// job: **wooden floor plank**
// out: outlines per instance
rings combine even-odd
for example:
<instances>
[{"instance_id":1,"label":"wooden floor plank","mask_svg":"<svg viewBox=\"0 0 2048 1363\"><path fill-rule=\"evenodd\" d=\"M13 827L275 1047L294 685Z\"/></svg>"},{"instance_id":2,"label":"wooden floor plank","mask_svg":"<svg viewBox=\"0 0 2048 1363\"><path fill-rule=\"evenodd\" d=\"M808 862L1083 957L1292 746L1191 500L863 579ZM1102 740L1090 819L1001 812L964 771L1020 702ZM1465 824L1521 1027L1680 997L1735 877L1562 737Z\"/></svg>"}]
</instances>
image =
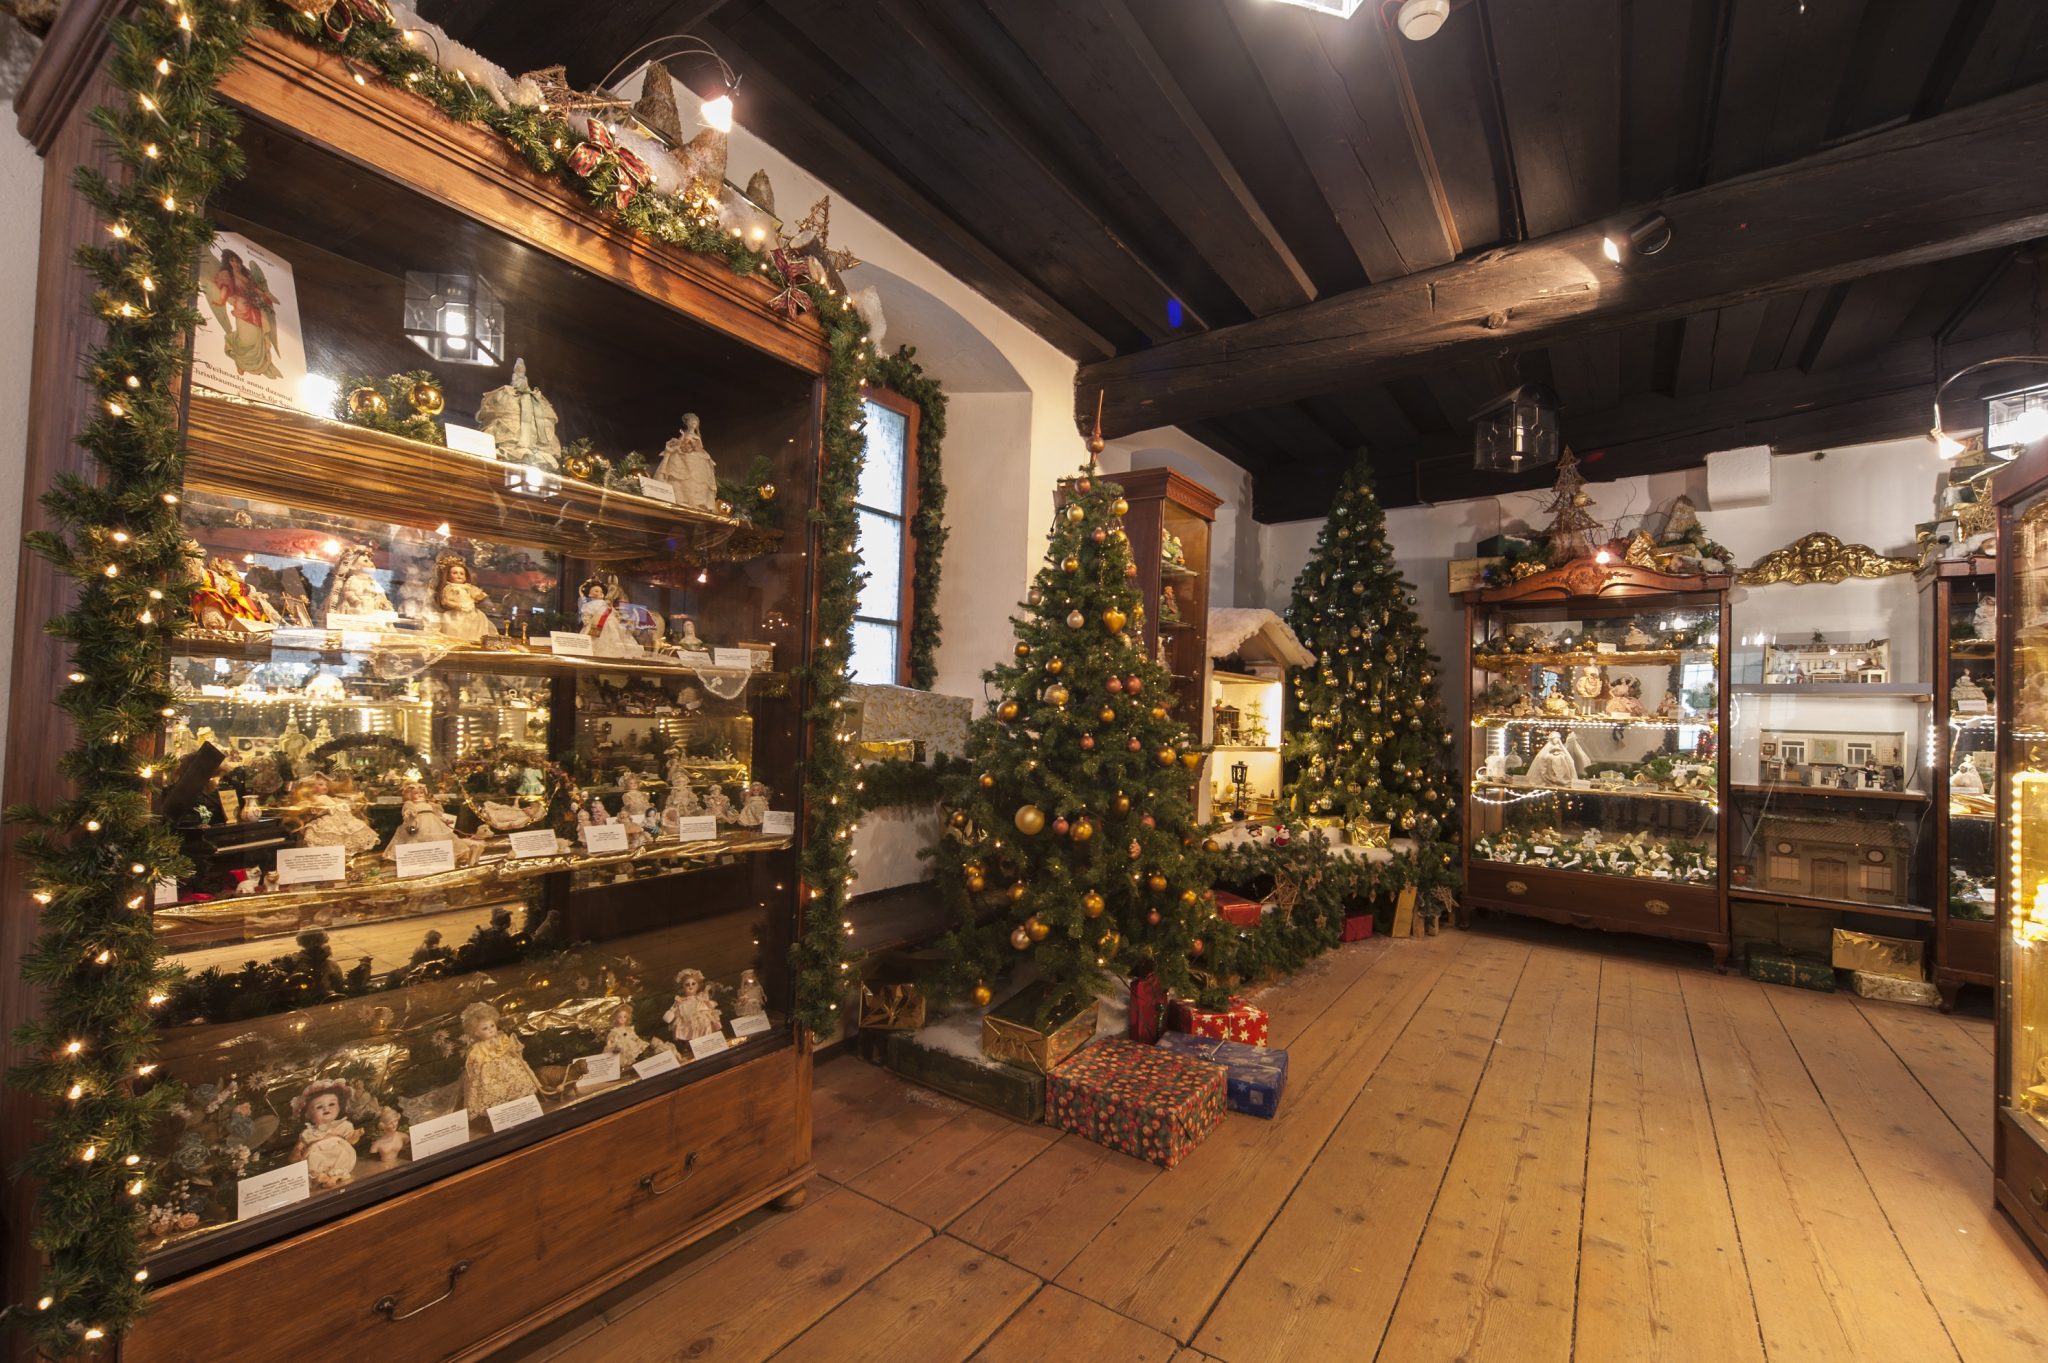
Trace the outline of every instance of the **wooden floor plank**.
<instances>
[{"instance_id":1,"label":"wooden floor plank","mask_svg":"<svg viewBox=\"0 0 2048 1363\"><path fill-rule=\"evenodd\" d=\"M766 1359L930 1237L924 1225L843 1188L767 1225L762 1231L725 1253L690 1264L664 1292L641 1299L636 1309L608 1322L606 1327L557 1355L565 1363L665 1363L678 1358L714 1358L723 1363L754 1363Z\"/></svg>"},{"instance_id":2,"label":"wooden floor plank","mask_svg":"<svg viewBox=\"0 0 2048 1363\"><path fill-rule=\"evenodd\" d=\"M1742 1243L1766 1354L1772 1360L1910 1359L1922 1363L1956 1359L1955 1349L1765 993L1773 986L1705 974L1681 976L1681 986Z\"/></svg>"},{"instance_id":3,"label":"wooden floor plank","mask_svg":"<svg viewBox=\"0 0 2048 1363\"><path fill-rule=\"evenodd\" d=\"M1331 1004L1290 1041L1288 1089L1277 1116L1269 1121L1232 1115L1170 1175L1150 1183L1058 1278L1061 1285L1187 1342L1439 976L1461 953L1440 938L1387 949L1377 969L1348 982L1332 971L1320 983L1331 992ZM1311 996L1319 982L1306 980L1299 996Z\"/></svg>"},{"instance_id":4,"label":"wooden floor plank","mask_svg":"<svg viewBox=\"0 0 2048 1363\"><path fill-rule=\"evenodd\" d=\"M1042 1125L1025 1125L994 1113L972 1110L941 1126L852 1181L851 1188L936 1228L942 1228L1052 1144L1062 1133Z\"/></svg>"},{"instance_id":5,"label":"wooden floor plank","mask_svg":"<svg viewBox=\"0 0 2048 1363\"><path fill-rule=\"evenodd\" d=\"M1468 939L1376 1071L1223 1296L1196 1339L1197 1346L1227 1363L1274 1363L1295 1359L1370 1358L1391 1314L1511 997L1529 953L1522 945Z\"/></svg>"},{"instance_id":6,"label":"wooden floor plank","mask_svg":"<svg viewBox=\"0 0 2048 1363\"><path fill-rule=\"evenodd\" d=\"M1858 1011L1963 1134L1988 1167L1991 1161L1995 1113L1995 1077L1983 1051L1962 1022L1929 1009L1857 1000Z\"/></svg>"},{"instance_id":7,"label":"wooden floor plank","mask_svg":"<svg viewBox=\"0 0 2048 1363\"><path fill-rule=\"evenodd\" d=\"M1864 1015L1836 998L1779 990L1770 999L1965 1363L2038 1363L2048 1356L2048 1272L1990 1201L1988 1173L1970 1143L1872 1027L1855 1024Z\"/></svg>"},{"instance_id":8,"label":"wooden floor plank","mask_svg":"<svg viewBox=\"0 0 2048 1363\"><path fill-rule=\"evenodd\" d=\"M1676 970L1612 957L1602 965L1576 1327L1576 1357L1669 1363L1711 1358L1718 1363L1762 1363L1763 1356L1750 1289Z\"/></svg>"},{"instance_id":9,"label":"wooden floor plank","mask_svg":"<svg viewBox=\"0 0 2048 1363\"><path fill-rule=\"evenodd\" d=\"M1056 1286L1046 1285L974 1357L974 1363L1042 1363L1046 1360L1083 1358L1113 1360L1117 1363L1173 1363L1179 1346L1169 1337Z\"/></svg>"},{"instance_id":10,"label":"wooden floor plank","mask_svg":"<svg viewBox=\"0 0 2048 1363\"><path fill-rule=\"evenodd\" d=\"M1028 1300L1040 1284L1033 1276L948 1236L941 1235L921 1244L774 1357L781 1363L959 1363L975 1352Z\"/></svg>"},{"instance_id":11,"label":"wooden floor plank","mask_svg":"<svg viewBox=\"0 0 2048 1363\"><path fill-rule=\"evenodd\" d=\"M992 1190L949 1225L948 1233L1044 1278L1055 1278L1139 1192L1161 1174L1157 1167L1070 1134L1064 1134L1028 1164Z\"/></svg>"},{"instance_id":12,"label":"wooden floor plank","mask_svg":"<svg viewBox=\"0 0 2048 1363\"><path fill-rule=\"evenodd\" d=\"M1539 947L1523 970L1430 1219L1377 1357L1393 1363L1414 1359L1505 1360L1534 1363L1571 1358L1574 1293L1584 1191L1595 1016L1601 961L1592 954Z\"/></svg>"},{"instance_id":13,"label":"wooden floor plank","mask_svg":"<svg viewBox=\"0 0 2048 1363\"><path fill-rule=\"evenodd\" d=\"M841 1058L819 1068L813 1100L813 1159L820 1173L835 1182L848 1183L969 1110L966 1104L901 1082L890 1072L851 1058Z\"/></svg>"}]
</instances>

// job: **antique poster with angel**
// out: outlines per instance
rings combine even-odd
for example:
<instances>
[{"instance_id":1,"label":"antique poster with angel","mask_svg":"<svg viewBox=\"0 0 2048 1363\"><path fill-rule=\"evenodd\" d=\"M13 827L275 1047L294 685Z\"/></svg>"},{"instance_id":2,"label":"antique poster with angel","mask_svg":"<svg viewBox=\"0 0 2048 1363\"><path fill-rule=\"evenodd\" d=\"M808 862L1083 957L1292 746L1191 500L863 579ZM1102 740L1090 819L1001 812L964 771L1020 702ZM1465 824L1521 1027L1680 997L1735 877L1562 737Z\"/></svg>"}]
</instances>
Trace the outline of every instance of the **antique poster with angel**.
<instances>
[{"instance_id":1,"label":"antique poster with angel","mask_svg":"<svg viewBox=\"0 0 2048 1363\"><path fill-rule=\"evenodd\" d=\"M221 232L203 253L198 274L197 308L200 316L194 343L193 380L201 388L289 407L298 406L306 368L292 268L287 261L238 233Z\"/></svg>"}]
</instances>

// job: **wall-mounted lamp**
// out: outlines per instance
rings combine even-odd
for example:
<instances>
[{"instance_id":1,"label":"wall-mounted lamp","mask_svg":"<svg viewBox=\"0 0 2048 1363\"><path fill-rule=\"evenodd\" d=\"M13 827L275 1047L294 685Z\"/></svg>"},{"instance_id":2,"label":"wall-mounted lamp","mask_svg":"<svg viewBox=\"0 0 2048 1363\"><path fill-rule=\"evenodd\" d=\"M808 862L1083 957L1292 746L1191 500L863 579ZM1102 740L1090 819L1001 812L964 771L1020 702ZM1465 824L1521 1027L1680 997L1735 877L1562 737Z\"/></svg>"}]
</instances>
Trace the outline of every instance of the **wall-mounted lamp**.
<instances>
[{"instance_id":1,"label":"wall-mounted lamp","mask_svg":"<svg viewBox=\"0 0 2048 1363\"><path fill-rule=\"evenodd\" d=\"M1620 264L1626 256L1652 256L1664 250L1671 242L1673 233L1669 220L1659 212L1644 218L1619 237L1611 233L1603 237L1602 253L1611 263Z\"/></svg>"}]
</instances>

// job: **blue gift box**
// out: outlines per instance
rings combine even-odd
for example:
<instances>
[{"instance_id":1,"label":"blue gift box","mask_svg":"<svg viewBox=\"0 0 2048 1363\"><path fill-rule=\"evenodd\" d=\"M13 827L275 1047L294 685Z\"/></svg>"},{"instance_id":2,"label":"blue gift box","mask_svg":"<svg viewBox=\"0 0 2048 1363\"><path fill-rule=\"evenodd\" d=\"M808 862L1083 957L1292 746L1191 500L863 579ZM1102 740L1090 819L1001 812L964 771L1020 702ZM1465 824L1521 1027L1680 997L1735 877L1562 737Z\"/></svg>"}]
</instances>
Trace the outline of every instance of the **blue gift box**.
<instances>
[{"instance_id":1,"label":"blue gift box","mask_svg":"<svg viewBox=\"0 0 2048 1363\"><path fill-rule=\"evenodd\" d=\"M1226 1102L1230 1110L1264 1118L1275 1116L1285 1087L1288 1059L1286 1050L1252 1046L1234 1041L1202 1037L1180 1032L1167 1032L1158 1043L1160 1048L1220 1065L1226 1070Z\"/></svg>"}]
</instances>

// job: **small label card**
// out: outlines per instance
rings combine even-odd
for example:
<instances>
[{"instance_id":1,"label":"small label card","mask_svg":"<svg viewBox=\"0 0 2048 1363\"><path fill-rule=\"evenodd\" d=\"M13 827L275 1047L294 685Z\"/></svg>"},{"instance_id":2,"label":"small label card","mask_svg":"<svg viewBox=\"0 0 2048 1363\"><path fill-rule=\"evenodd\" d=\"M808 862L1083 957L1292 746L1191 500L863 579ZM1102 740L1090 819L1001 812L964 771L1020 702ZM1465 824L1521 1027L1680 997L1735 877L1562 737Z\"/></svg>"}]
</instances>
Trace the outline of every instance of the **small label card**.
<instances>
[{"instance_id":1,"label":"small label card","mask_svg":"<svg viewBox=\"0 0 2048 1363\"><path fill-rule=\"evenodd\" d=\"M619 1080L621 1076L619 1055L615 1052L606 1052L581 1058L583 1070L577 1081L578 1090L587 1089Z\"/></svg>"},{"instance_id":2,"label":"small label card","mask_svg":"<svg viewBox=\"0 0 2048 1363\"><path fill-rule=\"evenodd\" d=\"M728 1048L724 1034L721 1032L706 1036L694 1038L688 1042L693 1059L702 1059L721 1054Z\"/></svg>"},{"instance_id":3,"label":"small label card","mask_svg":"<svg viewBox=\"0 0 2048 1363\"><path fill-rule=\"evenodd\" d=\"M394 850L397 877L402 879L455 870L454 844L450 839L420 843L400 844Z\"/></svg>"},{"instance_id":4,"label":"small label card","mask_svg":"<svg viewBox=\"0 0 2048 1363\"><path fill-rule=\"evenodd\" d=\"M599 825L583 825L580 831L585 850L590 853L621 852L628 850L628 835L625 825L618 823Z\"/></svg>"},{"instance_id":5,"label":"small label card","mask_svg":"<svg viewBox=\"0 0 2048 1363\"><path fill-rule=\"evenodd\" d=\"M559 851L558 839L550 829L531 829L511 833L508 840L513 858L553 855Z\"/></svg>"},{"instance_id":6,"label":"small label card","mask_svg":"<svg viewBox=\"0 0 2048 1363\"><path fill-rule=\"evenodd\" d=\"M466 1109L458 1109L440 1117L414 1124L408 1129L412 1159L419 1160L466 1143L470 1138L470 1123Z\"/></svg>"},{"instance_id":7,"label":"small label card","mask_svg":"<svg viewBox=\"0 0 2048 1363\"><path fill-rule=\"evenodd\" d=\"M1531 847L1532 854L1543 856L1550 856L1555 854L1555 847L1545 844L1536 844Z\"/></svg>"},{"instance_id":8,"label":"small label card","mask_svg":"<svg viewBox=\"0 0 2048 1363\"><path fill-rule=\"evenodd\" d=\"M730 1022L731 1031L735 1037L744 1037L768 1032L773 1027L766 1013L752 1013L734 1017Z\"/></svg>"},{"instance_id":9,"label":"small label card","mask_svg":"<svg viewBox=\"0 0 2048 1363\"><path fill-rule=\"evenodd\" d=\"M676 503L677 499L674 487L670 482L643 475L638 479L641 496L672 504Z\"/></svg>"},{"instance_id":10,"label":"small label card","mask_svg":"<svg viewBox=\"0 0 2048 1363\"><path fill-rule=\"evenodd\" d=\"M494 1132L500 1132L541 1117L543 1112L537 1095L530 1094L492 1106L485 1111Z\"/></svg>"},{"instance_id":11,"label":"small label card","mask_svg":"<svg viewBox=\"0 0 2048 1363\"><path fill-rule=\"evenodd\" d=\"M271 635L272 651L298 649L319 651L327 646L328 630L302 627L281 627L274 630Z\"/></svg>"},{"instance_id":12,"label":"small label card","mask_svg":"<svg viewBox=\"0 0 2048 1363\"><path fill-rule=\"evenodd\" d=\"M681 665L694 668L709 668L714 666L713 654L707 652L691 650L679 652L677 656L678 661Z\"/></svg>"},{"instance_id":13,"label":"small label card","mask_svg":"<svg viewBox=\"0 0 2048 1363\"><path fill-rule=\"evenodd\" d=\"M380 611L355 613L331 612L325 617L325 626L329 631L356 632L369 636L374 640L384 630L396 624L397 616L396 611Z\"/></svg>"},{"instance_id":14,"label":"small label card","mask_svg":"<svg viewBox=\"0 0 2048 1363\"><path fill-rule=\"evenodd\" d=\"M1981 698L1966 698L1953 701L1952 707L1956 713L1965 714L1984 714L1989 712L1989 701Z\"/></svg>"},{"instance_id":15,"label":"small label card","mask_svg":"<svg viewBox=\"0 0 2048 1363\"><path fill-rule=\"evenodd\" d=\"M635 1075L643 1079L650 1078L677 1069L681 1063L679 1055L672 1049L663 1048L652 1052L632 1067Z\"/></svg>"},{"instance_id":16,"label":"small label card","mask_svg":"<svg viewBox=\"0 0 2048 1363\"><path fill-rule=\"evenodd\" d=\"M793 811L783 811L769 810L764 813L761 829L764 836L795 836L795 815Z\"/></svg>"},{"instance_id":17,"label":"small label card","mask_svg":"<svg viewBox=\"0 0 2048 1363\"><path fill-rule=\"evenodd\" d=\"M153 902L156 907L176 903L180 897L177 880L166 879L153 882Z\"/></svg>"},{"instance_id":18,"label":"small label card","mask_svg":"<svg viewBox=\"0 0 2048 1363\"><path fill-rule=\"evenodd\" d=\"M558 656L594 656L594 638L580 631L551 631L549 636L551 651Z\"/></svg>"},{"instance_id":19,"label":"small label card","mask_svg":"<svg viewBox=\"0 0 2048 1363\"><path fill-rule=\"evenodd\" d=\"M237 1184L237 1219L248 1219L274 1209L306 1200L310 1197L310 1183L307 1163L303 1160L284 1167L242 1179Z\"/></svg>"},{"instance_id":20,"label":"small label card","mask_svg":"<svg viewBox=\"0 0 2048 1363\"><path fill-rule=\"evenodd\" d=\"M751 649L718 647L713 649L714 667L721 669L751 671L754 663L754 655Z\"/></svg>"},{"instance_id":21,"label":"small label card","mask_svg":"<svg viewBox=\"0 0 2048 1363\"><path fill-rule=\"evenodd\" d=\"M315 847L279 849L275 858L279 886L345 880L347 851L343 846Z\"/></svg>"},{"instance_id":22,"label":"small label card","mask_svg":"<svg viewBox=\"0 0 2048 1363\"><path fill-rule=\"evenodd\" d=\"M447 447L462 452L494 459L499 455L495 438L487 432L448 421L444 427Z\"/></svg>"},{"instance_id":23,"label":"small label card","mask_svg":"<svg viewBox=\"0 0 2048 1363\"><path fill-rule=\"evenodd\" d=\"M383 635L378 631L371 629L348 629L341 632L340 645L343 651L350 653L367 653L376 651L382 643Z\"/></svg>"},{"instance_id":24,"label":"small label card","mask_svg":"<svg viewBox=\"0 0 2048 1363\"><path fill-rule=\"evenodd\" d=\"M684 842L690 842L714 840L719 836L715 817L710 815L680 817L677 825L679 838Z\"/></svg>"}]
</instances>

